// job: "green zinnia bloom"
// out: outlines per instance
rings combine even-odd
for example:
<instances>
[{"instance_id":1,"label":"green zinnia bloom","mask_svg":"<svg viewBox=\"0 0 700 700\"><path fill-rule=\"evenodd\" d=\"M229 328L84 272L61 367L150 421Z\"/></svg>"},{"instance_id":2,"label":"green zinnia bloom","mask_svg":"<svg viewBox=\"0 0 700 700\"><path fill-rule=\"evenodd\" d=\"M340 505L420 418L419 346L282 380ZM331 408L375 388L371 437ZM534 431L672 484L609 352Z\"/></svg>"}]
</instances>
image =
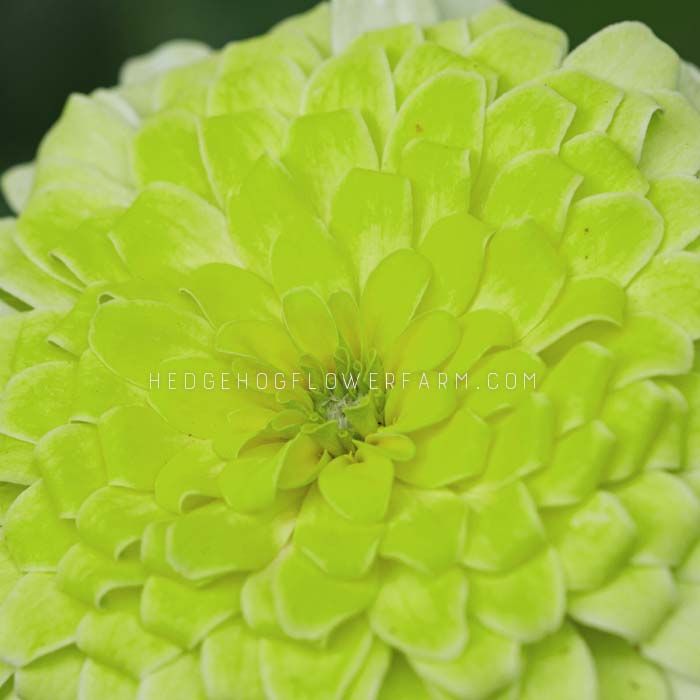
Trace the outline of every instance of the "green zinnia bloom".
<instances>
[{"instance_id":1,"label":"green zinnia bloom","mask_svg":"<svg viewBox=\"0 0 700 700\"><path fill-rule=\"evenodd\" d=\"M499 4L453 0L334 0L259 37L214 52L180 41L126 64L119 87L71 97L33 164L11 170L3 184L18 217L0 221L0 518L0 698L18 700L695 700L700 697L700 308L700 77L644 25L624 22L604 30L570 53L562 31Z\"/></svg>"}]
</instances>

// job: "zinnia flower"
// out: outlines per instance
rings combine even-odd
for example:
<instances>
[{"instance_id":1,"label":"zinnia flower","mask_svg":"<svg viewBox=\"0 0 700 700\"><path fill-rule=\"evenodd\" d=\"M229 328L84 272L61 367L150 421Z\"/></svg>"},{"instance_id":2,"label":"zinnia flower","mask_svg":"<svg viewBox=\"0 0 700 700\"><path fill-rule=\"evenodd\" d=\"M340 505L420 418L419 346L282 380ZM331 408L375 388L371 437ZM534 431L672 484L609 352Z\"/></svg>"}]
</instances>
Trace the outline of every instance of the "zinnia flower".
<instances>
[{"instance_id":1,"label":"zinnia flower","mask_svg":"<svg viewBox=\"0 0 700 700\"><path fill-rule=\"evenodd\" d=\"M119 87L71 97L60 120L44 139L35 163L8 172L4 189L18 216L0 223L0 284L5 312L0 319L0 602L0 697L23 700L690 700L700 697L700 374L695 343L700 337L700 77L644 25L623 22L597 34L569 54L563 32L500 4L439 0L334 0L255 39L230 44L218 52L180 41L126 64Z\"/></svg>"}]
</instances>

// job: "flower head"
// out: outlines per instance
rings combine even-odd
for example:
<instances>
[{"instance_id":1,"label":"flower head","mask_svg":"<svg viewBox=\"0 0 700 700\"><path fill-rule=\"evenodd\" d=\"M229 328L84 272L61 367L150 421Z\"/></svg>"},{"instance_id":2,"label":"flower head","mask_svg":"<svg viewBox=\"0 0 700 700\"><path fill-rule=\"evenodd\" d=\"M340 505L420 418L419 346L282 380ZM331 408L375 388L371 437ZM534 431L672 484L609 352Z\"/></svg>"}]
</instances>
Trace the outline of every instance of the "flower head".
<instances>
[{"instance_id":1,"label":"flower head","mask_svg":"<svg viewBox=\"0 0 700 700\"><path fill-rule=\"evenodd\" d=\"M570 53L561 31L497 3L389 2L334 0L257 38L231 44L218 53L181 41L127 64L118 88L70 98L62 117L41 145L36 163L11 171L3 182L18 217L0 222L0 284L7 313L0 318L0 513L0 681L7 696L30 700L427 700L686 700L700 692L700 385L696 349L700 333L700 79L642 24L623 23L604 30Z\"/></svg>"}]
</instances>

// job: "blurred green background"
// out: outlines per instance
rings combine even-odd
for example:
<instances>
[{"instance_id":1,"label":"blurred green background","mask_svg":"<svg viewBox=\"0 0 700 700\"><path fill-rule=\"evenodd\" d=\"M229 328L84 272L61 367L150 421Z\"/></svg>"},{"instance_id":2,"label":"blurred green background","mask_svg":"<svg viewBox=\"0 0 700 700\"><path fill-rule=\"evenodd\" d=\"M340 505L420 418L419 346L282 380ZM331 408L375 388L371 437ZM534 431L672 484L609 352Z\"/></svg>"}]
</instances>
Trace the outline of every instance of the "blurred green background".
<instances>
[{"instance_id":1,"label":"blurred green background","mask_svg":"<svg viewBox=\"0 0 700 700\"><path fill-rule=\"evenodd\" d=\"M259 34L284 17L313 7L314 0L109 0L0 0L0 172L11 165L31 159L42 136L59 115L66 96L73 91L88 92L99 86L109 86L115 82L120 64L128 57L145 52L164 41L176 37L196 38L218 47L230 40ZM607 24L624 19L637 19L647 23L685 58L700 65L700 0L590 0L583 2L568 0L512 0L516 8L534 16L554 23L566 30L573 46ZM0 216L8 213L5 203L0 200Z\"/></svg>"}]
</instances>

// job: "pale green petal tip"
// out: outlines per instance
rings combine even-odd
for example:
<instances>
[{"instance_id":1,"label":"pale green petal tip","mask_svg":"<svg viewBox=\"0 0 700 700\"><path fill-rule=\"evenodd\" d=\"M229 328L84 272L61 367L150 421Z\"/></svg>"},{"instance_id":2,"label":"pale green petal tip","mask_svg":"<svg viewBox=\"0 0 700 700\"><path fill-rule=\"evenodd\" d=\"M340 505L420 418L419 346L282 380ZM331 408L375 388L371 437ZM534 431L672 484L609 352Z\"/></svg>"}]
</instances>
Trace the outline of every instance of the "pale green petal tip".
<instances>
[{"instance_id":1,"label":"pale green petal tip","mask_svg":"<svg viewBox=\"0 0 700 700\"><path fill-rule=\"evenodd\" d=\"M441 21L456 19L468 19L485 9L495 5L506 4L498 0L330 0L332 45L335 53L341 52L356 39L367 32L384 29L403 24L416 24L422 27L436 24Z\"/></svg>"},{"instance_id":2,"label":"pale green petal tip","mask_svg":"<svg viewBox=\"0 0 700 700\"><path fill-rule=\"evenodd\" d=\"M700 113L700 68L688 62L682 62L681 66L678 89L694 106Z\"/></svg>"},{"instance_id":3,"label":"pale green petal tip","mask_svg":"<svg viewBox=\"0 0 700 700\"><path fill-rule=\"evenodd\" d=\"M177 39L166 42L147 54L132 58L125 62L120 71L119 79L120 85L129 86L149 81L174 68L182 67L207 57L211 53L211 49L203 43L191 40Z\"/></svg>"},{"instance_id":4,"label":"pale green petal tip","mask_svg":"<svg viewBox=\"0 0 700 700\"><path fill-rule=\"evenodd\" d=\"M0 179L0 185L2 189L2 193L11 209L18 214L23 210L31 194L34 179L35 169L34 163L28 163L17 165L4 172Z\"/></svg>"}]
</instances>

